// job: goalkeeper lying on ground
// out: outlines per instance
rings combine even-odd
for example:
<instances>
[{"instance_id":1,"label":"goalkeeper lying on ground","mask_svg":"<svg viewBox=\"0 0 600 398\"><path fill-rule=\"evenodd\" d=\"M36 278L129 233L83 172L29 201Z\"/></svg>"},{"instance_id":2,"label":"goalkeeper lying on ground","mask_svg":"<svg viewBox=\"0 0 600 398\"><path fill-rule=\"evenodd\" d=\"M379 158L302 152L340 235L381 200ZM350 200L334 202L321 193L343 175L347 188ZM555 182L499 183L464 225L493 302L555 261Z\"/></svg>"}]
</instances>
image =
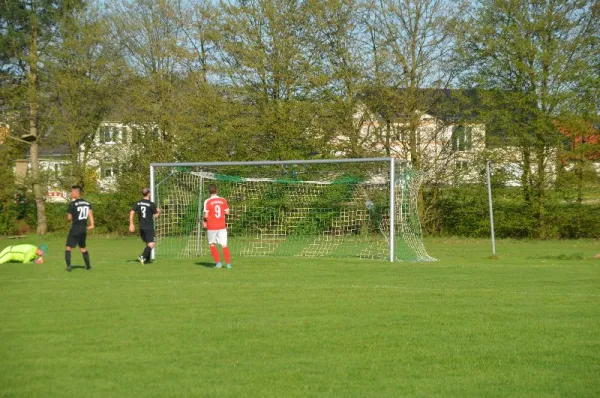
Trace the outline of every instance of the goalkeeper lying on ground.
<instances>
[{"instance_id":1,"label":"goalkeeper lying on ground","mask_svg":"<svg viewBox=\"0 0 600 398\"><path fill-rule=\"evenodd\" d=\"M9 246L0 252L0 264L11 262L29 263L37 257L40 257L34 262L38 264L43 263L43 256L47 253L48 249L47 245L43 244L38 247L28 244L17 245Z\"/></svg>"}]
</instances>

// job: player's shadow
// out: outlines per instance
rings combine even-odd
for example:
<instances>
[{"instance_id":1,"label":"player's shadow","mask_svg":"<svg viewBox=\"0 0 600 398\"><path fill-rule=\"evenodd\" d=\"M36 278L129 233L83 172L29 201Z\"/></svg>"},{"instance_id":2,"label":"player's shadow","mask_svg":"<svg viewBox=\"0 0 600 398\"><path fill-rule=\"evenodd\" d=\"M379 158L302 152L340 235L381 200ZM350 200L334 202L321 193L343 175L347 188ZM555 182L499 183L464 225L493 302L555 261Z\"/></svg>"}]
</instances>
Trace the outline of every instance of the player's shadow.
<instances>
[{"instance_id":1,"label":"player's shadow","mask_svg":"<svg viewBox=\"0 0 600 398\"><path fill-rule=\"evenodd\" d=\"M130 260L126 260L127 263L135 263L140 264L140 263L139 259L134 259L136 260L131 259ZM154 263L154 260L150 262L145 262L144 266L145 265L149 265Z\"/></svg>"},{"instance_id":2,"label":"player's shadow","mask_svg":"<svg viewBox=\"0 0 600 398\"><path fill-rule=\"evenodd\" d=\"M194 264L209 268L214 268L215 266L215 264L210 262L197 262Z\"/></svg>"},{"instance_id":3,"label":"player's shadow","mask_svg":"<svg viewBox=\"0 0 600 398\"><path fill-rule=\"evenodd\" d=\"M85 266L79 265L74 265L70 267L73 269L71 270L81 269L85 269Z\"/></svg>"}]
</instances>

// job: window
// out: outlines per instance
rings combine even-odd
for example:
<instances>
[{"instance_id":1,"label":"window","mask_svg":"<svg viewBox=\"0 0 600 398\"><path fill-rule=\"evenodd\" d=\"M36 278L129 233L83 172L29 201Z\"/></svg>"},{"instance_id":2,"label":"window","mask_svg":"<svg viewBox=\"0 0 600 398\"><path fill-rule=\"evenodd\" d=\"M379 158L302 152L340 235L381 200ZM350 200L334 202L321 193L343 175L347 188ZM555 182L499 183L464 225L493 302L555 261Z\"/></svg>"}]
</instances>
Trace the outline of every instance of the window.
<instances>
[{"instance_id":1,"label":"window","mask_svg":"<svg viewBox=\"0 0 600 398\"><path fill-rule=\"evenodd\" d=\"M111 178L116 176L116 168L114 165L108 164L104 164L101 169L101 177L104 178Z\"/></svg>"},{"instance_id":2,"label":"window","mask_svg":"<svg viewBox=\"0 0 600 398\"><path fill-rule=\"evenodd\" d=\"M103 126L102 131L100 137L101 142L104 143L114 143L116 136L115 138L116 133L115 129L111 126Z\"/></svg>"},{"instance_id":3,"label":"window","mask_svg":"<svg viewBox=\"0 0 600 398\"><path fill-rule=\"evenodd\" d=\"M469 165L470 164L466 161L461 160L456 162L456 166L457 170L464 171L468 171Z\"/></svg>"},{"instance_id":4,"label":"window","mask_svg":"<svg viewBox=\"0 0 600 398\"><path fill-rule=\"evenodd\" d=\"M472 127L460 126L454 126L452 134L452 150L455 152L468 151L472 149Z\"/></svg>"}]
</instances>

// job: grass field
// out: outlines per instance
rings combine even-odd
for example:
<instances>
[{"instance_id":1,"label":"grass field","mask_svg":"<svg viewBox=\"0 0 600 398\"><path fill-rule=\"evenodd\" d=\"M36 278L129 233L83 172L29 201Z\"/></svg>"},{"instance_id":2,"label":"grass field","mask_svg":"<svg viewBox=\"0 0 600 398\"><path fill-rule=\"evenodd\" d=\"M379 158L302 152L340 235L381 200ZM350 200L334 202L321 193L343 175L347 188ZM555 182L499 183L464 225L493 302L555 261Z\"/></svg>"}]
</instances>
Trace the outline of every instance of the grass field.
<instances>
[{"instance_id":1,"label":"grass field","mask_svg":"<svg viewBox=\"0 0 600 398\"><path fill-rule=\"evenodd\" d=\"M489 258L489 243L477 240L427 240L428 251L441 261L433 263L388 263L384 261L271 258L235 258L233 271L208 268L208 258L172 261L162 259L144 267L133 260L142 247L137 239L88 237L93 270L75 269L70 274L63 270L63 236L47 238L51 251L44 265L0 264L0 396L86 397L125 396L446 396L600 396L600 260L591 259L600 249L598 241L533 242L499 241L499 259ZM84 265L79 253L73 255L75 266ZM0 247L16 243L12 240L0 239Z\"/></svg>"}]
</instances>

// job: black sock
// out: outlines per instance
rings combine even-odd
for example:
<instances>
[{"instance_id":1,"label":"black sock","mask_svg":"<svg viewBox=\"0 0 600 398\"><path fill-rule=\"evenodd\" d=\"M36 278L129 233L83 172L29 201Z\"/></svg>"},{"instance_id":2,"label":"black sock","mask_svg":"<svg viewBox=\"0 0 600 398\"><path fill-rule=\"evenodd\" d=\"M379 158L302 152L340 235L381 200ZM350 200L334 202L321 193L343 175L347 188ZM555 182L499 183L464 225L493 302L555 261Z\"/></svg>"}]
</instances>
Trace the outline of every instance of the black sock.
<instances>
[{"instance_id":1,"label":"black sock","mask_svg":"<svg viewBox=\"0 0 600 398\"><path fill-rule=\"evenodd\" d=\"M83 252L82 255L83 256L86 267L89 268L90 266L89 252L87 251L85 252Z\"/></svg>"},{"instance_id":2,"label":"black sock","mask_svg":"<svg viewBox=\"0 0 600 398\"><path fill-rule=\"evenodd\" d=\"M146 246L142 254L143 258L144 256L145 261L150 261L151 250L153 250L148 246Z\"/></svg>"},{"instance_id":3,"label":"black sock","mask_svg":"<svg viewBox=\"0 0 600 398\"><path fill-rule=\"evenodd\" d=\"M70 267L71 265L71 251L65 251L65 259L67 267Z\"/></svg>"}]
</instances>

